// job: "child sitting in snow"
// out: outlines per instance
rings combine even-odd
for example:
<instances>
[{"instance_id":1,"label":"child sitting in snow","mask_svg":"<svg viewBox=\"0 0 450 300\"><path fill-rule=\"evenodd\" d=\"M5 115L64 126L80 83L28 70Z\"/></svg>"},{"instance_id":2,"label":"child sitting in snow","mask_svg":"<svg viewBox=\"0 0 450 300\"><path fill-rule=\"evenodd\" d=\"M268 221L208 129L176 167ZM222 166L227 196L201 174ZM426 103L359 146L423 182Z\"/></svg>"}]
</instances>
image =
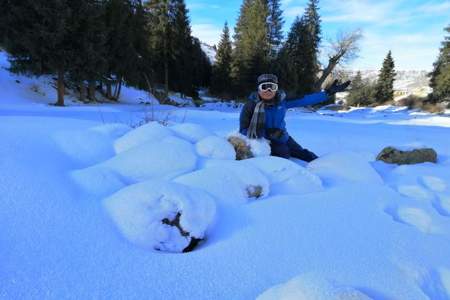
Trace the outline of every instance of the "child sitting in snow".
<instances>
[{"instance_id":1,"label":"child sitting in snow","mask_svg":"<svg viewBox=\"0 0 450 300\"><path fill-rule=\"evenodd\" d=\"M263 74L257 78L258 88L258 92L250 95L249 100L242 109L240 116L240 133L252 139L264 137L270 141L271 149L271 155L286 158L294 157L309 162L310 162L318 157L314 153L302 147L287 133L285 119L287 109L296 107L300 107L317 104L328 100L335 93L344 91L349 86L350 81L340 84L336 81L328 88L324 91L308 95L300 99L290 101L286 101L284 91L278 89L278 79L276 75L270 74Z\"/></svg>"}]
</instances>

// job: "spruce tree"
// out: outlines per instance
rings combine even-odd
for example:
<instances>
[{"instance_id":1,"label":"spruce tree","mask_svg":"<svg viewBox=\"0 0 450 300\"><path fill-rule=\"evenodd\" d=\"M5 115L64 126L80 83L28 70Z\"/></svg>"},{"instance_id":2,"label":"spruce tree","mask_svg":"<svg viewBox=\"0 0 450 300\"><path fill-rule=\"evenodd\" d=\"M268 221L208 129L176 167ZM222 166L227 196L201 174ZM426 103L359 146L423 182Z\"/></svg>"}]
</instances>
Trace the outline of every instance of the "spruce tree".
<instances>
[{"instance_id":1,"label":"spruce tree","mask_svg":"<svg viewBox=\"0 0 450 300\"><path fill-rule=\"evenodd\" d=\"M56 105L60 106L64 106L65 82L64 83L66 73L74 56L74 52L71 44L70 27L71 27L72 13L69 1L57 0L30 0L26 1L8 1L6 9L5 24L6 32L3 38L3 45L10 55L11 67L11 72L30 73L37 75L48 74L53 74L57 75L57 100Z\"/></svg>"},{"instance_id":2,"label":"spruce tree","mask_svg":"<svg viewBox=\"0 0 450 300\"><path fill-rule=\"evenodd\" d=\"M450 25L444 29L448 34L443 41L437 61L433 64L433 70L430 74L430 86L434 89L430 99L434 102L446 101L450 101Z\"/></svg>"},{"instance_id":3,"label":"spruce tree","mask_svg":"<svg viewBox=\"0 0 450 300\"><path fill-rule=\"evenodd\" d=\"M221 39L218 45L215 59L216 59L215 65L213 67L213 71L211 87L211 92L216 95L223 97L231 96L230 90L231 74L232 52L232 43L230 37L230 31L227 23L225 23L222 34Z\"/></svg>"},{"instance_id":4,"label":"spruce tree","mask_svg":"<svg viewBox=\"0 0 450 300\"><path fill-rule=\"evenodd\" d=\"M378 77L375 94L377 104L382 104L388 101L393 100L394 96L394 83L396 74L395 70L395 66L391 51L389 51L384 61Z\"/></svg>"},{"instance_id":5,"label":"spruce tree","mask_svg":"<svg viewBox=\"0 0 450 300\"><path fill-rule=\"evenodd\" d=\"M90 82L91 86L89 97L90 101L95 101L95 85L92 87L92 83L102 79L106 71L106 57L105 46L106 38L105 33L106 29L104 19L104 8L103 3L95 0L85 0L83 1L74 1L70 3L72 12L72 17L70 29L71 42L74 55L69 67L69 79L75 83L71 86L78 86L81 101L85 101L87 94L85 82Z\"/></svg>"},{"instance_id":6,"label":"spruce tree","mask_svg":"<svg viewBox=\"0 0 450 300\"><path fill-rule=\"evenodd\" d=\"M283 15L282 17L283 12L281 9L281 5L279 0L267 0L267 4L269 12L268 18L267 23L268 21L268 32L269 36L268 39L270 47L270 57L272 60L275 59L277 54L281 47L283 40L283 32L282 30L284 23Z\"/></svg>"},{"instance_id":7,"label":"spruce tree","mask_svg":"<svg viewBox=\"0 0 450 300\"><path fill-rule=\"evenodd\" d=\"M245 0L241 7L240 14L236 25L234 38L235 42L235 48L233 54L232 76L233 78L235 91L238 96L244 96L254 89L256 79L259 74L267 71L269 60L270 48L267 21L269 14L266 0Z\"/></svg>"},{"instance_id":8,"label":"spruce tree","mask_svg":"<svg viewBox=\"0 0 450 300\"><path fill-rule=\"evenodd\" d=\"M296 18L292 25L287 38L278 56L277 63L277 70L283 80L289 97L299 97L314 91L319 69L319 61L318 57L321 38L321 23L318 11L318 0L310 0L303 16Z\"/></svg>"}]
</instances>

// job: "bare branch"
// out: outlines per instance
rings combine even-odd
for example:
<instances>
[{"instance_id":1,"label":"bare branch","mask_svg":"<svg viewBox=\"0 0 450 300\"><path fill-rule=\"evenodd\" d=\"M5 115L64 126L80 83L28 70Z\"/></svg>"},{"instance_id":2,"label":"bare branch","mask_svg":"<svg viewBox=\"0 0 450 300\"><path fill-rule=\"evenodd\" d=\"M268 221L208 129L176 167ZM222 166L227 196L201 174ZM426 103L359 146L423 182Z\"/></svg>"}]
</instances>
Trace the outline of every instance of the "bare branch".
<instances>
[{"instance_id":1,"label":"bare branch","mask_svg":"<svg viewBox=\"0 0 450 300\"><path fill-rule=\"evenodd\" d=\"M331 50L328 56L328 63L322 72L321 76L316 84L316 89L321 89L323 84L331 73L332 73L336 66L342 63L347 63L353 59L357 58L359 50L359 42L362 37L362 33L359 29L354 31L345 33L343 32L338 33L336 40L330 42L331 46Z\"/></svg>"}]
</instances>

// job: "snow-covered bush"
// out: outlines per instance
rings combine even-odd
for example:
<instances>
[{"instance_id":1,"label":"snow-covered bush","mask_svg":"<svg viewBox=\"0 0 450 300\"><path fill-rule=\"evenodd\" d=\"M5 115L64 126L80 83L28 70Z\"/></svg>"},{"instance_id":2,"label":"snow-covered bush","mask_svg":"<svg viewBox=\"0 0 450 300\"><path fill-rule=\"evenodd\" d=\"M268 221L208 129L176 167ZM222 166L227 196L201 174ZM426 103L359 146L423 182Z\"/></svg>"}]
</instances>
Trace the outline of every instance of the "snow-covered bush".
<instances>
[{"instance_id":1,"label":"snow-covered bush","mask_svg":"<svg viewBox=\"0 0 450 300\"><path fill-rule=\"evenodd\" d=\"M119 229L126 238L137 245L150 249L168 252L186 252L192 250L200 240L204 239L210 227L213 223L215 215L215 204L213 199L206 193L200 190L175 183L157 180L144 182L130 186L105 199L104 204L111 217Z\"/></svg>"},{"instance_id":2,"label":"snow-covered bush","mask_svg":"<svg viewBox=\"0 0 450 300\"><path fill-rule=\"evenodd\" d=\"M161 140L147 142L117 155L109 160L103 163L102 166L114 171L131 182L137 182L156 178L169 179L174 177L194 170L197 162L197 157L194 146L189 142L173 136L169 136Z\"/></svg>"},{"instance_id":3,"label":"snow-covered bush","mask_svg":"<svg viewBox=\"0 0 450 300\"><path fill-rule=\"evenodd\" d=\"M114 146L116 153L121 153L139 145L148 142L158 142L164 138L174 135L172 131L166 127L162 125L157 122L150 122L131 131L125 135L115 141Z\"/></svg>"},{"instance_id":4,"label":"snow-covered bush","mask_svg":"<svg viewBox=\"0 0 450 300\"><path fill-rule=\"evenodd\" d=\"M209 136L199 141L196 145L196 149L198 154L204 157L214 159L223 159L234 160L236 156L235 150L231 144L224 138L216 136Z\"/></svg>"},{"instance_id":5,"label":"snow-covered bush","mask_svg":"<svg viewBox=\"0 0 450 300\"><path fill-rule=\"evenodd\" d=\"M270 189L270 184L266 177L256 168L250 165L234 161L208 161L206 168L176 178L175 181L183 184L201 189L209 193L225 205L237 205L246 203L249 199L262 198L266 197L269 193Z\"/></svg>"},{"instance_id":6,"label":"snow-covered bush","mask_svg":"<svg viewBox=\"0 0 450 300\"><path fill-rule=\"evenodd\" d=\"M228 136L228 140L234 148L236 153L236 160L243 160L254 157L265 156L269 156L271 152L270 144L267 140L263 139L250 139L243 135L239 133L232 133Z\"/></svg>"},{"instance_id":7,"label":"snow-covered bush","mask_svg":"<svg viewBox=\"0 0 450 300\"><path fill-rule=\"evenodd\" d=\"M305 168L289 160L272 156L266 157L259 157L246 160L245 162L257 168L268 178L271 183L271 192L275 194L304 194L322 191L323 187L321 179L316 175L312 173Z\"/></svg>"},{"instance_id":8,"label":"snow-covered bush","mask_svg":"<svg viewBox=\"0 0 450 300\"><path fill-rule=\"evenodd\" d=\"M70 157L75 161L84 165L92 165L108 159L114 155L113 143L115 139L123 135L131 129L127 125L111 123L109 124L98 126L85 130L69 130L56 132L53 136L53 139L65 154Z\"/></svg>"},{"instance_id":9,"label":"snow-covered bush","mask_svg":"<svg viewBox=\"0 0 450 300\"><path fill-rule=\"evenodd\" d=\"M176 135L192 143L196 143L202 139L203 139L211 135L212 135L212 133L204 127L197 124L189 123L180 123L182 124L177 124L169 128L176 134Z\"/></svg>"}]
</instances>

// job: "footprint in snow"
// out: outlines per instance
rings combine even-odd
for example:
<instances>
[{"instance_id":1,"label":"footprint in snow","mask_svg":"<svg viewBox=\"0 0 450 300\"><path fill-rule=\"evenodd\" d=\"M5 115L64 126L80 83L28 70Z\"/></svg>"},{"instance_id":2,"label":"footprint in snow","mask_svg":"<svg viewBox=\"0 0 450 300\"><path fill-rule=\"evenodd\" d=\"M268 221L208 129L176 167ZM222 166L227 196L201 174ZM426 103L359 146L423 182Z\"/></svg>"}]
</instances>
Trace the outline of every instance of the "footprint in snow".
<instances>
[{"instance_id":1,"label":"footprint in snow","mask_svg":"<svg viewBox=\"0 0 450 300\"><path fill-rule=\"evenodd\" d=\"M450 300L450 269L446 268L439 268L435 270L431 270L424 275L421 279L420 286L423 292L431 299L435 299Z\"/></svg>"},{"instance_id":2,"label":"footprint in snow","mask_svg":"<svg viewBox=\"0 0 450 300\"><path fill-rule=\"evenodd\" d=\"M440 214L443 216L450 217L450 196L448 195L440 195L433 204L433 206L438 212Z\"/></svg>"},{"instance_id":3,"label":"footprint in snow","mask_svg":"<svg viewBox=\"0 0 450 300\"><path fill-rule=\"evenodd\" d=\"M433 193L418 185L400 185L397 189L399 193L407 197L422 200L432 200L434 197Z\"/></svg>"},{"instance_id":4,"label":"footprint in snow","mask_svg":"<svg viewBox=\"0 0 450 300\"><path fill-rule=\"evenodd\" d=\"M412 226L416 228L420 231L424 233L437 233L437 227L433 223L432 218L423 210L419 208L411 207L389 207L384 210L388 214L392 217L394 221Z\"/></svg>"},{"instance_id":5,"label":"footprint in snow","mask_svg":"<svg viewBox=\"0 0 450 300\"><path fill-rule=\"evenodd\" d=\"M445 181L442 179L438 177L430 176L422 176L421 179L422 184L431 191L436 192L443 192L447 189L447 185Z\"/></svg>"}]
</instances>

